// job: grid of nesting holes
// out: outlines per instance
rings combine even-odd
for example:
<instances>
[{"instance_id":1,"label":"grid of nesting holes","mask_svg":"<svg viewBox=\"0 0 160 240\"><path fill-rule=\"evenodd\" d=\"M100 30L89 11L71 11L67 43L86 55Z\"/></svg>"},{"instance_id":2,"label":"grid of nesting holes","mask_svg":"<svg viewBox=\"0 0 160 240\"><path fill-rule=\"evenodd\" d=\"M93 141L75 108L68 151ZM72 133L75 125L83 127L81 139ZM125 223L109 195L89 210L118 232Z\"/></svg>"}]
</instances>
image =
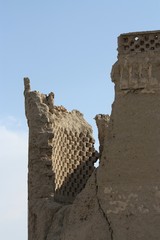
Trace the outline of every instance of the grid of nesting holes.
<instances>
[{"instance_id":1,"label":"grid of nesting holes","mask_svg":"<svg viewBox=\"0 0 160 240\"><path fill-rule=\"evenodd\" d=\"M89 161L86 162L86 164L82 165L76 169L71 173L69 178L66 184L62 185L62 186L59 190L59 195L73 198L84 188L88 179L91 175L94 169L93 162L93 158L91 159L90 157Z\"/></svg>"},{"instance_id":2,"label":"grid of nesting holes","mask_svg":"<svg viewBox=\"0 0 160 240\"><path fill-rule=\"evenodd\" d=\"M57 132L55 140L55 152L54 156L55 180L56 195L60 197L60 196L64 196L74 198L84 187L88 179L91 175L94 169L94 163L97 159L96 157L96 153L93 146L94 142L92 138L89 135L89 133L79 133L65 130L61 128Z\"/></svg>"},{"instance_id":3,"label":"grid of nesting holes","mask_svg":"<svg viewBox=\"0 0 160 240\"><path fill-rule=\"evenodd\" d=\"M121 42L123 47L123 51L127 53L130 52L144 52L149 51L160 50L160 35L156 34L149 34L147 35L142 35L132 36L128 36L122 37L122 41L124 42Z\"/></svg>"}]
</instances>

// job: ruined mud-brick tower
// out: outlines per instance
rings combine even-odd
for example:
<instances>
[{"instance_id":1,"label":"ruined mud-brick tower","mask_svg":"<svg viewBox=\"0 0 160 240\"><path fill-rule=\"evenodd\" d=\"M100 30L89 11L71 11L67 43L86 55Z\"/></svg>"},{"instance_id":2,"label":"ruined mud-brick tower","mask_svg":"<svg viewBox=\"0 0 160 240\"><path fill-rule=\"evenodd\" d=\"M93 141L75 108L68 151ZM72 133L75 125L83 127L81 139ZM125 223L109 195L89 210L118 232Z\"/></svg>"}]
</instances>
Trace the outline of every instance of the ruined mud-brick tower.
<instances>
[{"instance_id":1,"label":"ruined mud-brick tower","mask_svg":"<svg viewBox=\"0 0 160 240\"><path fill-rule=\"evenodd\" d=\"M129 33L120 35L118 39L118 60L114 65L112 71L112 79L115 84L115 100L113 106L105 147L102 156L101 162L105 167L98 169L99 194L101 197L102 206L107 216L110 226L112 239L117 240L156 240L160 239L160 31L153 31L151 32L145 32ZM102 186L102 179L104 183L104 176L106 184Z\"/></svg>"},{"instance_id":2,"label":"ruined mud-brick tower","mask_svg":"<svg viewBox=\"0 0 160 240\"><path fill-rule=\"evenodd\" d=\"M30 91L29 80L25 78L25 104L29 130L29 173L28 178L29 194L29 240L131 240L160 240L160 235L160 31L121 34L118 39L118 61L113 65L111 77L115 85L115 96L111 116L98 114L95 119L99 130L100 150L100 166L93 172L96 155L94 148L91 128L86 122L78 111L69 112L62 107L57 107L53 104L54 94L45 95L35 91ZM68 204L75 200L72 204Z\"/></svg>"}]
</instances>

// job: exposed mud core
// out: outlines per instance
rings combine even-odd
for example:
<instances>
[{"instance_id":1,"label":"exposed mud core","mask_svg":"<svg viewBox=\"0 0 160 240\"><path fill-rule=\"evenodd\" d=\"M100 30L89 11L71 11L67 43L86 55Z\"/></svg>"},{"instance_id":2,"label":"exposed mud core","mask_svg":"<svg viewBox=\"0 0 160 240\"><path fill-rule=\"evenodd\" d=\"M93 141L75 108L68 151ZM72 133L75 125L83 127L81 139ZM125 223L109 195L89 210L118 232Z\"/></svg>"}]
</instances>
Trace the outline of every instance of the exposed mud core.
<instances>
[{"instance_id":1,"label":"exposed mud core","mask_svg":"<svg viewBox=\"0 0 160 240\"><path fill-rule=\"evenodd\" d=\"M111 76L115 86L115 100L113 104L111 116L99 114L95 117L98 129L98 134L100 145L99 154L95 151L91 127L84 119L81 113L76 110L69 112L62 106L54 106L54 94L45 95L30 89L29 79L25 79L25 106L29 129L29 160L28 183L28 207L29 211L28 224L28 240L156 240L160 240L160 100L160 31L128 33L120 35L118 39L118 60L113 66ZM98 168L94 169L94 163L100 156L100 164Z\"/></svg>"}]
</instances>

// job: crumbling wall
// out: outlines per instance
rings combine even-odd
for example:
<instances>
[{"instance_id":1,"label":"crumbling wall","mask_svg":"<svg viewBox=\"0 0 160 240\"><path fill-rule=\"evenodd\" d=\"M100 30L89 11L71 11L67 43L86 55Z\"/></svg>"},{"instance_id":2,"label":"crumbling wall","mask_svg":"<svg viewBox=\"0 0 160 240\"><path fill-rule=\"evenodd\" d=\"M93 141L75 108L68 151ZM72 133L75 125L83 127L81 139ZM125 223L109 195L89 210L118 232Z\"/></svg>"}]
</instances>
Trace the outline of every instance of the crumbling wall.
<instances>
[{"instance_id":1,"label":"crumbling wall","mask_svg":"<svg viewBox=\"0 0 160 240\"><path fill-rule=\"evenodd\" d=\"M118 61L113 65L111 76L115 86L115 99L113 104L111 116L98 114L95 118L99 132L100 150L100 164L98 168L93 171L84 188L76 197L72 204L66 205L57 203L49 197L45 198L45 203L38 206L37 202L34 202L32 196L37 197L39 193L44 191L42 186L33 188L34 177L37 173L33 166L29 166L29 171L33 173L29 177L30 192L29 199L32 199L32 204L29 208L31 213L38 211L37 225L33 223L33 217L30 217L28 225L32 227L31 231L37 234L29 238L29 240L111 240L159 240L160 232L159 224L160 220L160 181L159 177L160 169L160 120L160 71L159 67L160 61L160 31L148 32L129 33L120 35L118 39ZM53 127L50 129L50 120L52 115L48 110L47 114L38 114L32 122L43 121L45 128L40 132L46 133L46 128L52 133ZM29 154L34 155L33 149L38 150L35 147L34 134L30 134L30 147ZM46 106L40 105L36 99L32 101L37 102L38 109L46 109ZM47 189L48 196L54 192L55 187ZM47 148L47 154L44 162L52 156ZM37 168L43 176L44 169L37 165ZM53 149L54 138L51 134L50 141ZM75 135L68 132L67 138L71 135L72 140ZM87 138L85 147L91 141ZM35 132L37 124L33 124L33 128ZM33 159L33 163L37 161L39 165L38 158ZM44 185L47 178L48 171L44 180ZM40 220L45 219L45 223L42 224ZM27 100L28 104L32 100ZM36 152L41 154L41 150ZM38 197L38 202L42 201ZM29 161L32 162L32 156ZM55 172L52 177L55 178ZM27 109L31 108L26 105ZM26 92L28 88L26 84Z\"/></svg>"},{"instance_id":2,"label":"crumbling wall","mask_svg":"<svg viewBox=\"0 0 160 240\"><path fill-rule=\"evenodd\" d=\"M98 156L94 148L94 140L92 136L92 131L91 127L84 119L82 114L76 110L69 112L62 106L54 106L54 94L50 93L48 96L35 91L31 91L29 79L24 79L25 89L24 93L25 97L25 106L29 129L29 161L28 184L29 208L29 239L36 239L38 235L36 229L39 228L39 221L42 220L40 216L41 210L40 213L35 213L35 200L49 199L50 203L54 201L65 204L72 203L76 196L85 186L94 169L94 164ZM44 230L44 225L40 227Z\"/></svg>"}]
</instances>

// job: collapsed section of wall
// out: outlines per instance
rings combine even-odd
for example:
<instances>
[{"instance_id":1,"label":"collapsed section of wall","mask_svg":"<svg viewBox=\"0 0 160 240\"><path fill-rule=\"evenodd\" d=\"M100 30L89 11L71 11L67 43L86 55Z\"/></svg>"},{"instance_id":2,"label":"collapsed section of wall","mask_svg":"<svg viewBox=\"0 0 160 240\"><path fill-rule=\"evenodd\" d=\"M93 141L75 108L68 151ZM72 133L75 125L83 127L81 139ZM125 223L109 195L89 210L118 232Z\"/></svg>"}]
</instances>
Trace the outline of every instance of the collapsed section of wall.
<instances>
[{"instance_id":1,"label":"collapsed section of wall","mask_svg":"<svg viewBox=\"0 0 160 240\"><path fill-rule=\"evenodd\" d=\"M37 214L33 214L35 206L35 200L44 199L51 199L58 202L67 204L68 203L72 203L76 196L85 186L94 169L94 164L98 157L98 155L94 147L94 140L92 134L92 128L84 119L82 114L76 110L69 112L62 106L54 106L54 96L53 92L48 95L42 94L36 91L30 91L30 82L28 78L24 78L25 89L24 93L25 97L25 110L29 128L29 148L28 181L29 213L29 239L36 239L34 234L35 230L38 226L39 217Z\"/></svg>"},{"instance_id":2,"label":"collapsed section of wall","mask_svg":"<svg viewBox=\"0 0 160 240\"><path fill-rule=\"evenodd\" d=\"M69 112L62 106L58 107L53 105L54 95L52 92L48 96L35 91L31 93L29 85L29 80L25 78L25 92L26 112L26 116L28 120L29 132L29 161L32 164L38 161L41 165L41 160L45 158L46 164L47 165L45 174L51 165L50 172L47 176L49 178L43 182L40 187L33 183L39 175L42 182L43 173L41 177L38 173L33 176L32 167L29 165L29 186L34 185L34 188L38 186L38 191L33 190L32 197L35 193L38 198L37 192L44 197L44 192L48 191L48 195L54 195L54 199L61 202L72 202L77 194L83 189L88 179L91 175L94 169L94 163L97 159L97 153L94 148L94 140L92 136L92 131L91 127L84 119L82 114L76 110ZM41 171L42 167L37 165L35 167ZM32 181L30 181L30 177L33 177ZM51 188L53 190L46 190ZM51 183L47 182L51 180Z\"/></svg>"}]
</instances>

